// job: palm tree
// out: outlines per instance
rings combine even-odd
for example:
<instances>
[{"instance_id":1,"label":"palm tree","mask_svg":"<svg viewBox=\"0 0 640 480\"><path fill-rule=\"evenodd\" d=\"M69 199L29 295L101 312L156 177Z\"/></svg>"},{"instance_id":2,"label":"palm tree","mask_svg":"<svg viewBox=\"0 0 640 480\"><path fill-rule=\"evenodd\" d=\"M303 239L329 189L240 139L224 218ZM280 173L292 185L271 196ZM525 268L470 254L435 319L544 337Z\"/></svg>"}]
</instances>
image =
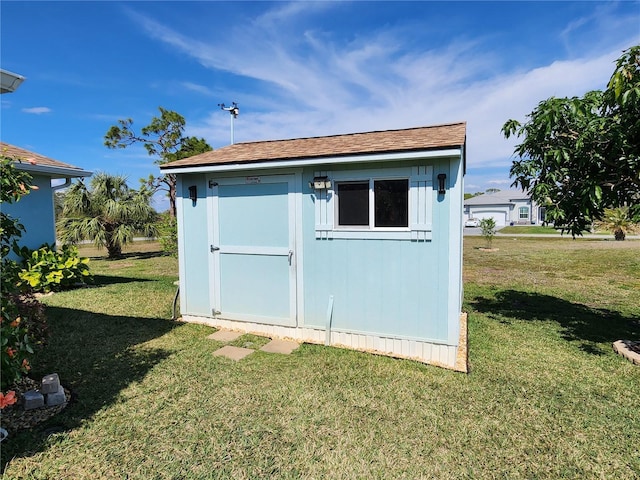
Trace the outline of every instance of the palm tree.
<instances>
[{"instance_id":1,"label":"palm tree","mask_svg":"<svg viewBox=\"0 0 640 480\"><path fill-rule=\"evenodd\" d=\"M638 224L634 223L629 213L629 207L619 207L615 208L605 209L603 219L596 224L598 228L613 231L615 240L620 241L625 240L626 234L635 232L639 229Z\"/></svg>"},{"instance_id":2,"label":"palm tree","mask_svg":"<svg viewBox=\"0 0 640 480\"><path fill-rule=\"evenodd\" d=\"M151 194L143 188L139 191L129 188L124 176L98 173L91 178L89 189L82 180L73 185L65 195L62 217L58 222L59 237L63 243L76 243L84 239L92 240L97 247L106 247L109 259L121 256L122 247L133 240L135 233L149 238L158 235L155 223L157 215L150 205Z\"/></svg>"}]
</instances>

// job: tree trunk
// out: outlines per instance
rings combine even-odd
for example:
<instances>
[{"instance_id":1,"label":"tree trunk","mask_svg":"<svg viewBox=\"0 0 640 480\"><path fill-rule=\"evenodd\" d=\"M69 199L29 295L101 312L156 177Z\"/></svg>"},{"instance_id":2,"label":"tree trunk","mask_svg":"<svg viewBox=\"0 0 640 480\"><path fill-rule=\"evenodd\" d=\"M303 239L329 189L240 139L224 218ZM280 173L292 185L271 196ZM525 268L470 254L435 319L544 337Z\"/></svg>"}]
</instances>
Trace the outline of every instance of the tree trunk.
<instances>
[{"instance_id":1,"label":"tree trunk","mask_svg":"<svg viewBox=\"0 0 640 480\"><path fill-rule=\"evenodd\" d=\"M113 226L109 225L105 227L107 231L105 237L106 242L106 246L108 253L108 258L113 259L121 257L122 253L121 251L122 249L121 245L114 241L113 236Z\"/></svg>"},{"instance_id":2,"label":"tree trunk","mask_svg":"<svg viewBox=\"0 0 640 480\"><path fill-rule=\"evenodd\" d=\"M120 245L116 245L111 242L107 244L108 258L114 259L122 257L122 253Z\"/></svg>"},{"instance_id":3,"label":"tree trunk","mask_svg":"<svg viewBox=\"0 0 640 480\"><path fill-rule=\"evenodd\" d=\"M614 232L614 236L616 241L624 241L626 236L624 230L620 229L616 229Z\"/></svg>"},{"instance_id":4,"label":"tree trunk","mask_svg":"<svg viewBox=\"0 0 640 480\"><path fill-rule=\"evenodd\" d=\"M177 182L175 174L166 174L166 183L169 188L169 214L171 218L176 218L176 186Z\"/></svg>"}]
</instances>

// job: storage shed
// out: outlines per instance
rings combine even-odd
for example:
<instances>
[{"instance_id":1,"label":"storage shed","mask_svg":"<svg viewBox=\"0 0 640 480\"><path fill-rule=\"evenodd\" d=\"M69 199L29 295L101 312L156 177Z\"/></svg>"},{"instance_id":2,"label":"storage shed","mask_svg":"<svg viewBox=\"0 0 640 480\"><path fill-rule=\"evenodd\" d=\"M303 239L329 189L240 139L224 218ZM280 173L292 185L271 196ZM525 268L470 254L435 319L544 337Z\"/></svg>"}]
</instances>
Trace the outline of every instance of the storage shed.
<instances>
[{"instance_id":1,"label":"storage shed","mask_svg":"<svg viewBox=\"0 0 640 480\"><path fill-rule=\"evenodd\" d=\"M466 317L462 312L462 229L463 181L465 165L466 123L320 137L239 143L161 166L163 174L176 174L180 283L180 305L182 320L279 338L344 347L410 359L467 371Z\"/></svg>"}]
</instances>

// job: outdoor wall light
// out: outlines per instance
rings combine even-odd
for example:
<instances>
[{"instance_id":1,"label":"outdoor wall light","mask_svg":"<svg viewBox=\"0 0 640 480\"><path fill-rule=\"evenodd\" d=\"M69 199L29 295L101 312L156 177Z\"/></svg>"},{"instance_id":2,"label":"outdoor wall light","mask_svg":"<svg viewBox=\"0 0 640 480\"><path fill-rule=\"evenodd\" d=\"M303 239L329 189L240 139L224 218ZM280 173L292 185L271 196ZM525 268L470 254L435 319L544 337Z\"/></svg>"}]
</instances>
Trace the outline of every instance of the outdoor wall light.
<instances>
[{"instance_id":1,"label":"outdoor wall light","mask_svg":"<svg viewBox=\"0 0 640 480\"><path fill-rule=\"evenodd\" d=\"M191 185L193 186L188 187L189 193L189 197L191 201L192 199L193 205L196 205L197 199L197 186L195 185Z\"/></svg>"},{"instance_id":2,"label":"outdoor wall light","mask_svg":"<svg viewBox=\"0 0 640 480\"><path fill-rule=\"evenodd\" d=\"M323 190L331 188L331 182L328 178L327 176L322 176L318 177L314 177L313 181L309 183L309 187L312 189L319 190Z\"/></svg>"},{"instance_id":3,"label":"outdoor wall light","mask_svg":"<svg viewBox=\"0 0 640 480\"><path fill-rule=\"evenodd\" d=\"M446 174L442 173L437 175L437 179L438 177L438 194L443 194L443 196L446 192L445 187Z\"/></svg>"}]
</instances>

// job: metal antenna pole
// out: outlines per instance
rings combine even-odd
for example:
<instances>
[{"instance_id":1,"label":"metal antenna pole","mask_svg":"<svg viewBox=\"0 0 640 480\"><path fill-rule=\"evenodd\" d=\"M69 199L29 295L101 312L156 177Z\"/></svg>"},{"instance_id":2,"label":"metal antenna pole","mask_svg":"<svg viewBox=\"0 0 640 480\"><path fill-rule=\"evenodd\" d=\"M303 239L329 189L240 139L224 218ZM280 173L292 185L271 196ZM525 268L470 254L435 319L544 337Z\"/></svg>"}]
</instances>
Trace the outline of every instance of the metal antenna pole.
<instances>
[{"instance_id":1,"label":"metal antenna pole","mask_svg":"<svg viewBox=\"0 0 640 480\"><path fill-rule=\"evenodd\" d=\"M239 110L238 106L236 102L232 102L232 106L226 107L224 103L218 105L221 109L230 112L230 117L231 144L234 144L234 120L239 114Z\"/></svg>"}]
</instances>

